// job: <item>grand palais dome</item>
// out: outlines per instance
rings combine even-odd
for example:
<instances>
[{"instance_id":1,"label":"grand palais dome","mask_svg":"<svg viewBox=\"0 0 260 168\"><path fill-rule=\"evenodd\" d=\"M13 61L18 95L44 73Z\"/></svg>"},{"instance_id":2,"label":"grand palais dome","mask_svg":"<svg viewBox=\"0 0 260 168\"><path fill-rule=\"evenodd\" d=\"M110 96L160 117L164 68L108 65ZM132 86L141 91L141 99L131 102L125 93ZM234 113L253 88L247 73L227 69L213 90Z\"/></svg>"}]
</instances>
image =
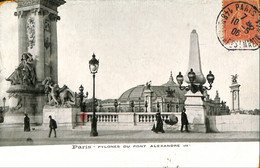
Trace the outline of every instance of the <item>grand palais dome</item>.
<instances>
[{"instance_id":1,"label":"grand palais dome","mask_svg":"<svg viewBox=\"0 0 260 168\"><path fill-rule=\"evenodd\" d=\"M170 95L166 91L170 89L173 92L171 96L174 98L177 98L180 102L184 102L185 98L184 93L185 95L185 91L180 90L179 87L174 81L171 73L170 77L168 82L160 86L152 86L150 87L153 92L152 97L153 102L159 98L164 98L168 96ZM119 97L118 101L121 102L128 102L133 100L134 101L139 101L139 99L142 101L144 101L144 90L145 90L147 86L145 85L138 85L138 86L131 88L127 90Z\"/></svg>"}]
</instances>

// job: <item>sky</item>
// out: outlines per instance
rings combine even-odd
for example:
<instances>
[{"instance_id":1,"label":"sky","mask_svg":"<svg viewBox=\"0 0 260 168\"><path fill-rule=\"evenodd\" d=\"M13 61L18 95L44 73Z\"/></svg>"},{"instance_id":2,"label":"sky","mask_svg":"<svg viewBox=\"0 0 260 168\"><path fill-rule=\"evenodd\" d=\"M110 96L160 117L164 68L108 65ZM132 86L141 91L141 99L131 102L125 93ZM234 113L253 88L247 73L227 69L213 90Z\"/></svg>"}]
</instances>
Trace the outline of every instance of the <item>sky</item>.
<instances>
[{"instance_id":1,"label":"sky","mask_svg":"<svg viewBox=\"0 0 260 168\"><path fill-rule=\"evenodd\" d=\"M145 83L151 80L153 85L161 85L168 82L171 70L176 83L176 76L179 72L186 73L188 69L190 34L193 29L197 31L199 38L201 63L204 76L211 70L215 77L212 90L207 91L213 99L217 89L222 100L227 101L227 105L231 107L231 95L229 86L231 85L231 75L238 74L238 83L241 84L240 91L240 101L241 109L252 109L259 108L259 50L253 51L229 51L223 47L217 39L216 30L216 19L222 7L221 1L198 0L191 1L171 0L153 0L149 1L145 0L134 0L130 1L124 0L90 0L86 1L80 0L67 0L66 3L58 8L59 15L62 19L57 22L58 40L58 78L60 87L64 84L68 86L74 91L78 91L79 86L82 84L91 97L92 93L92 76L89 71L88 62L91 58L94 51L96 57L100 62L100 67L96 77L96 96L102 99L119 98L122 93L128 89ZM13 14L16 10L16 3L5 3L0 8L0 69L2 69L0 77L0 98L7 95L6 91L10 84L4 80L13 72L18 63L18 19Z\"/></svg>"}]
</instances>

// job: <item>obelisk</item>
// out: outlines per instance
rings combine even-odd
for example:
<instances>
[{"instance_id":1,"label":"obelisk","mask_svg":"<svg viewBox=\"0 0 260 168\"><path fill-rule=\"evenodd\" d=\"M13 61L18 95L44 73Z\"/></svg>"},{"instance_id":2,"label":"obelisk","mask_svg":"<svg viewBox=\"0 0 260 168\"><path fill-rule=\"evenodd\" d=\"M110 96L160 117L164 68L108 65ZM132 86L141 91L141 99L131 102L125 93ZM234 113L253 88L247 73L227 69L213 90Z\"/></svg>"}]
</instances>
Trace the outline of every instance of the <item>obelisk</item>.
<instances>
[{"instance_id":1,"label":"obelisk","mask_svg":"<svg viewBox=\"0 0 260 168\"><path fill-rule=\"evenodd\" d=\"M7 79L12 84L7 91L9 94L9 104L10 110L6 113L5 120L5 124L19 124L23 123L23 116L26 112L31 119L31 123L40 124L42 123L42 115L43 107L46 101L45 100L44 89L41 82L47 77L51 77L55 83L58 83L58 68L57 45L57 22L60 18L58 14L57 8L66 2L63 0L17 0L17 10L14 14L18 17L18 53L19 65Z\"/></svg>"},{"instance_id":2,"label":"obelisk","mask_svg":"<svg viewBox=\"0 0 260 168\"><path fill-rule=\"evenodd\" d=\"M205 123L206 111L205 107L203 105L203 99L202 101L203 94L199 91L195 92L197 93L191 93L193 92L189 91L185 94L186 99L185 104L186 112L191 128L192 126L192 131L197 132L206 132L206 127ZM198 35L196 31L197 30L192 30L190 37L190 42L189 59L189 63L187 73L185 76L185 80L187 83L191 83L190 82L187 76L188 73L192 68L196 75L196 78L193 84L198 85L203 85L206 81L201 69L201 64L200 53Z\"/></svg>"},{"instance_id":3,"label":"obelisk","mask_svg":"<svg viewBox=\"0 0 260 168\"><path fill-rule=\"evenodd\" d=\"M190 45L189 56L189 60L188 69L186 75L184 76L185 78L185 82L190 83L190 82L187 76L191 69L192 68L196 75L196 79L195 79L194 83L200 85L200 84L204 84L206 81L206 80L202 72L201 65L200 51L199 46L199 42L198 35L195 29L193 30L192 31L190 37Z\"/></svg>"}]
</instances>

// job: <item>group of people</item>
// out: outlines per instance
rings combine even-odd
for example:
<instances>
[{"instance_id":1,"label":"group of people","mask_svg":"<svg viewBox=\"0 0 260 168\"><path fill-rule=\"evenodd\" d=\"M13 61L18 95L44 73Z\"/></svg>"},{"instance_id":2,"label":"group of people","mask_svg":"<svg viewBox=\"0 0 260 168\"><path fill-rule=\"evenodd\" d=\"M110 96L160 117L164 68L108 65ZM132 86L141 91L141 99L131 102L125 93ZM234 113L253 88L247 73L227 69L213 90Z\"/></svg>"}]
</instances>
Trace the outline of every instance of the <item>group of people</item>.
<instances>
[{"instance_id":1,"label":"group of people","mask_svg":"<svg viewBox=\"0 0 260 168\"><path fill-rule=\"evenodd\" d=\"M156 133L160 132L165 133L164 129L163 128L163 121L159 112L157 113L156 114L156 119L154 124L152 128L152 132L153 131ZM181 132L183 132L183 127L185 126L186 133L187 132L189 132L188 126L189 124L187 116L185 112L186 112L186 110L184 107L183 110L181 114ZM178 122L172 122L175 124ZM168 123L172 123L170 122L165 122Z\"/></svg>"},{"instance_id":2,"label":"group of people","mask_svg":"<svg viewBox=\"0 0 260 168\"><path fill-rule=\"evenodd\" d=\"M55 120L53 119L51 115L49 117L50 121L49 122L49 128L50 128L48 137L50 138L51 137L52 129L54 132L54 136L56 139L56 132L57 124ZM31 130L30 127L30 117L29 119L28 114L25 114L24 121L24 132L29 132Z\"/></svg>"}]
</instances>

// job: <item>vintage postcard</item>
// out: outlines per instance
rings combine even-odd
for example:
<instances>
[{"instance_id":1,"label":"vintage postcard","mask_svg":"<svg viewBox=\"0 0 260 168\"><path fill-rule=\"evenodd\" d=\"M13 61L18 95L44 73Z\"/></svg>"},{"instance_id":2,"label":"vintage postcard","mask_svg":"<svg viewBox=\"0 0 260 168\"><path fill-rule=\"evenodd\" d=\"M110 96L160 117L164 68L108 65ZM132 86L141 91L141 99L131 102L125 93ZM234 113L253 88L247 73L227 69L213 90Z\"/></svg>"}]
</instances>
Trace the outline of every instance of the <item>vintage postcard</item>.
<instances>
[{"instance_id":1,"label":"vintage postcard","mask_svg":"<svg viewBox=\"0 0 260 168\"><path fill-rule=\"evenodd\" d=\"M259 26L259 0L195 0L189 1L173 0L20 0L0 0L0 167L33 167L31 166L51 167L193 167L259 167Z\"/></svg>"}]
</instances>

